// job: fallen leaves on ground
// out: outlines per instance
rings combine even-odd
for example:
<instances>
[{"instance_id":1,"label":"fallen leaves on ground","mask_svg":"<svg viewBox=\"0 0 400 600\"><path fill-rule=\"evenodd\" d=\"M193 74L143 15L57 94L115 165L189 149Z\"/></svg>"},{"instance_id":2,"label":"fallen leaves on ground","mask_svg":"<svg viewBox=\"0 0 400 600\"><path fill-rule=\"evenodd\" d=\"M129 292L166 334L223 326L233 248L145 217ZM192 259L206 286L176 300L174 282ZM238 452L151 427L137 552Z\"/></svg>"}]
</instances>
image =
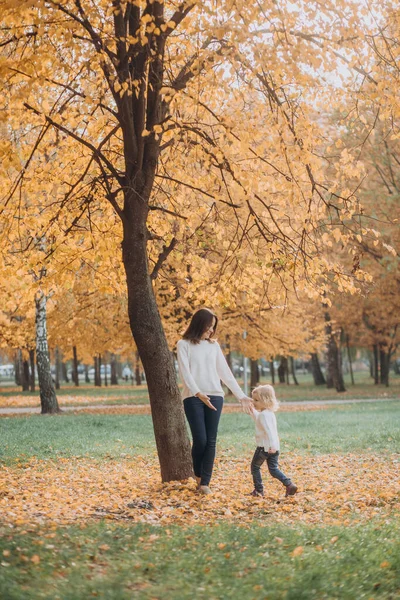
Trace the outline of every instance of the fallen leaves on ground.
<instances>
[{"instance_id":1,"label":"fallen leaves on ground","mask_svg":"<svg viewBox=\"0 0 400 600\"><path fill-rule=\"evenodd\" d=\"M213 495L199 496L194 480L160 484L158 463L155 456L130 459L95 461L89 458L61 458L57 460L39 460L34 458L20 466L2 467L0 471L0 519L10 524L63 523L101 518L158 524L177 523L181 524L210 523L220 520L245 523L254 519L291 524L296 523L349 524L377 516L386 517L399 512L400 500L398 495L399 455L359 454L310 456L306 457L288 453L281 459L281 467L298 485L299 493L292 498L284 499L284 486L269 477L264 467L263 474L266 491L266 498L254 498L249 496L252 486L249 470L251 456L241 457L226 452L220 454L216 462L212 485Z\"/></svg>"}]
</instances>

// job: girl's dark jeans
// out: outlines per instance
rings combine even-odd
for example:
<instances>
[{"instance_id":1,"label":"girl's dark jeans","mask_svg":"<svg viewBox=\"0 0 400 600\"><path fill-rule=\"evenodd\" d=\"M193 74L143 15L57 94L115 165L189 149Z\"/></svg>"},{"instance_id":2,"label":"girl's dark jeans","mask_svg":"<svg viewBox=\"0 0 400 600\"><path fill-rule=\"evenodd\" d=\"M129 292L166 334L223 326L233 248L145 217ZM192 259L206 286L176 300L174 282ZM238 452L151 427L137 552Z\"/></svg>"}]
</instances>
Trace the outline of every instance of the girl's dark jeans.
<instances>
[{"instance_id":1,"label":"girl's dark jeans","mask_svg":"<svg viewBox=\"0 0 400 600\"><path fill-rule=\"evenodd\" d=\"M211 479L216 451L216 445L218 426L223 405L223 398L218 396L209 396L211 402L217 410L215 411L206 406L198 397L194 396L184 399L184 409L191 431L193 440L192 451L193 468L196 476L201 478L200 485L209 485Z\"/></svg>"},{"instance_id":2,"label":"girl's dark jeans","mask_svg":"<svg viewBox=\"0 0 400 600\"><path fill-rule=\"evenodd\" d=\"M257 447L254 454L251 464L251 473L253 477L254 486L257 492L263 492L263 486L260 468L265 461L267 461L267 465L271 476L281 481L284 486L287 486L291 484L291 480L280 471L278 465L279 451L273 454L266 452L263 447Z\"/></svg>"}]
</instances>

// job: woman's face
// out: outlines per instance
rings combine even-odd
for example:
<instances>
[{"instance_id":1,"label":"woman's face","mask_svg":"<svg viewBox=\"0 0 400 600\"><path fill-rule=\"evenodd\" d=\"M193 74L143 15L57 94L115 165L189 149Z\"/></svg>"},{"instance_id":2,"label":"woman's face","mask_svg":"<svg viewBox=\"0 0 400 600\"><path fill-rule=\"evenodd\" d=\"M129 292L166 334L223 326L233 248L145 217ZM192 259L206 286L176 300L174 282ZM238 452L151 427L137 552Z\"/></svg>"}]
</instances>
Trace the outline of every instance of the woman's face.
<instances>
[{"instance_id":1,"label":"woman's face","mask_svg":"<svg viewBox=\"0 0 400 600\"><path fill-rule=\"evenodd\" d=\"M208 328L207 326L207 328L202 335L201 339L204 340L210 339L214 332L214 328L216 323L216 319L214 317L212 323Z\"/></svg>"}]
</instances>

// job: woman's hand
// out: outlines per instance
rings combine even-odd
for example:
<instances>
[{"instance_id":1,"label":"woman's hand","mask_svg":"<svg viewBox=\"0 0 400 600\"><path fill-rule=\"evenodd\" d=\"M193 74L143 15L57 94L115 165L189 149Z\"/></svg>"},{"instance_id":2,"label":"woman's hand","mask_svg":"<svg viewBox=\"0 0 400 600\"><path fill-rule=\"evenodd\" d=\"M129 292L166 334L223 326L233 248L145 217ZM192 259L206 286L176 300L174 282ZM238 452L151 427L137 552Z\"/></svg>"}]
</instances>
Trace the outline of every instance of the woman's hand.
<instances>
[{"instance_id":1,"label":"woman's hand","mask_svg":"<svg viewBox=\"0 0 400 600\"><path fill-rule=\"evenodd\" d=\"M246 396L244 396L244 397L240 399L241 407L242 405L242 410L246 413L250 415L252 415L253 407L253 402L251 398Z\"/></svg>"},{"instance_id":2,"label":"woman's hand","mask_svg":"<svg viewBox=\"0 0 400 600\"><path fill-rule=\"evenodd\" d=\"M218 408L214 407L210 400L210 399L207 395L200 392L199 391L196 395L203 403L211 409L216 411L217 409Z\"/></svg>"}]
</instances>

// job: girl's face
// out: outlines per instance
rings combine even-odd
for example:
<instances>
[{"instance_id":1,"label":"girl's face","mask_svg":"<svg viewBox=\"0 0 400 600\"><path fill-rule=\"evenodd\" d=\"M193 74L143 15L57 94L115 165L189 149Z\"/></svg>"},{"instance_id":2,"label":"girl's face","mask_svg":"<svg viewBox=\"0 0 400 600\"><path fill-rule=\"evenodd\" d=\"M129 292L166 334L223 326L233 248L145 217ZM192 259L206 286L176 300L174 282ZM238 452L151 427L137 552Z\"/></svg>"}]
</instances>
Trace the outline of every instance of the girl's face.
<instances>
[{"instance_id":1,"label":"girl's face","mask_svg":"<svg viewBox=\"0 0 400 600\"><path fill-rule=\"evenodd\" d=\"M263 403L261 402L260 401L254 393L254 390L251 395L252 395L253 405L254 403L254 408L259 411L264 409L265 407Z\"/></svg>"},{"instance_id":2,"label":"girl's face","mask_svg":"<svg viewBox=\"0 0 400 600\"><path fill-rule=\"evenodd\" d=\"M202 335L201 339L204 340L208 340L212 336L214 332L214 328L216 323L216 319L214 317L212 323L207 329L206 329Z\"/></svg>"}]
</instances>

